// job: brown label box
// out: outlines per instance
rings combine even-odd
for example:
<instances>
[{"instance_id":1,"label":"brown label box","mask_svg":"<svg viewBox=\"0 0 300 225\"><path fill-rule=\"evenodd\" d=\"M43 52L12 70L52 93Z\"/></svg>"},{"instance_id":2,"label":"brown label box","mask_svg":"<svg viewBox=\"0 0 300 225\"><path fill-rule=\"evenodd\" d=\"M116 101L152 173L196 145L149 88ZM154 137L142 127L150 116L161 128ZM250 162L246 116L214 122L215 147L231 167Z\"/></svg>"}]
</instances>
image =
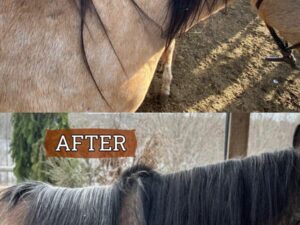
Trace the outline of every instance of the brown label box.
<instances>
[{"instance_id":1,"label":"brown label box","mask_svg":"<svg viewBox=\"0 0 300 225\"><path fill-rule=\"evenodd\" d=\"M137 141L135 133L135 130L127 130L105 129L69 129L67 130L48 130L46 134L45 141L45 146L47 157L79 158L105 158L128 157L134 157L136 151L137 145Z\"/></svg>"}]
</instances>

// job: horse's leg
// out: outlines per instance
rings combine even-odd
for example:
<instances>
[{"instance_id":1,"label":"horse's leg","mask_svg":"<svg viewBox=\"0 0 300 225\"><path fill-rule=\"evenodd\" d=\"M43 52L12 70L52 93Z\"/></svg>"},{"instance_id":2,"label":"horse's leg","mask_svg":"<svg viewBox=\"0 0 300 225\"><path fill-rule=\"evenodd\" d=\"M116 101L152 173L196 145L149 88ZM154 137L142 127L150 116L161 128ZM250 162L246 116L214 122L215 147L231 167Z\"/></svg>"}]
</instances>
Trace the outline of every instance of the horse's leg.
<instances>
[{"instance_id":1,"label":"horse's leg","mask_svg":"<svg viewBox=\"0 0 300 225\"><path fill-rule=\"evenodd\" d=\"M159 63L157 67L156 72L161 73L163 73L164 69L164 65L166 64L165 59L166 58L165 55L165 50L161 58L160 59Z\"/></svg>"},{"instance_id":2,"label":"horse's leg","mask_svg":"<svg viewBox=\"0 0 300 225\"><path fill-rule=\"evenodd\" d=\"M163 70L162 81L161 94L160 92L162 102L165 102L170 94L170 89L173 78L172 69L172 62L174 53L175 45L175 40L173 40L170 45L164 52L161 59L162 60Z\"/></svg>"},{"instance_id":3,"label":"horse's leg","mask_svg":"<svg viewBox=\"0 0 300 225\"><path fill-rule=\"evenodd\" d=\"M161 56L157 70L157 72L162 73L164 72L164 68L167 63L167 58L168 60L169 50L168 52L169 48L170 50L171 44L170 47L166 48L165 49L163 52L162 56Z\"/></svg>"},{"instance_id":4,"label":"horse's leg","mask_svg":"<svg viewBox=\"0 0 300 225\"><path fill-rule=\"evenodd\" d=\"M295 69L299 69L296 63L296 59L293 53L293 49L290 49L289 46L288 42L287 42L280 37L278 35L274 28L268 25L267 26L268 30L269 28L270 33L279 49L282 55L282 57L269 57L265 58L269 61L274 62L284 62L288 64L293 68ZM299 45L299 44L300 43L296 44Z\"/></svg>"}]
</instances>

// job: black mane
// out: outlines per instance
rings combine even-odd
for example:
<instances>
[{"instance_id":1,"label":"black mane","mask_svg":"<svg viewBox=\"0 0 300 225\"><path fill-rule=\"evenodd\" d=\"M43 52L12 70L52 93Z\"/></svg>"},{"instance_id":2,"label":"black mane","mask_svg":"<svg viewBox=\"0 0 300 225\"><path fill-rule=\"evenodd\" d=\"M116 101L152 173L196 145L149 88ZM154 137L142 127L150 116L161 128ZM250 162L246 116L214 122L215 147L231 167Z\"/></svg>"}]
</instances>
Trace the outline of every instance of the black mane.
<instances>
[{"instance_id":1,"label":"black mane","mask_svg":"<svg viewBox=\"0 0 300 225\"><path fill-rule=\"evenodd\" d=\"M200 16L205 6L210 13L214 11L216 4L221 0L212 0L211 4L208 0L169 0L169 8L170 18L169 23L165 32L165 36L167 40L167 47L171 42L171 41L181 34L186 31L186 30ZM227 5L227 0L224 0L225 6Z\"/></svg>"},{"instance_id":2,"label":"black mane","mask_svg":"<svg viewBox=\"0 0 300 225\"><path fill-rule=\"evenodd\" d=\"M25 202L27 207L26 216L24 224L29 225L51 225L55 224L66 225L116 225L120 224L119 218L124 197L135 195L140 205L134 206L137 213L142 215L143 220L134 224L139 225L267 225L273 225L278 223L286 211L291 199L296 197L295 192L299 193L299 163L300 157L298 151L288 150L274 153L269 153L240 160L232 160L222 163L166 175L162 175L145 166L141 165L130 168L123 173L118 182L110 186L82 188L69 188L55 187L42 183L34 182L19 184L3 191L0 195L0 206L3 202L8 211L16 209L18 204ZM131 211L126 217L133 217L137 215Z\"/></svg>"},{"instance_id":3,"label":"black mane","mask_svg":"<svg viewBox=\"0 0 300 225\"><path fill-rule=\"evenodd\" d=\"M166 38L166 46L168 47L173 39L185 32L188 27L201 15L202 11L206 8L210 14L213 12L217 3L222 0L213 0L210 2L207 0L169 0L168 10L166 18L170 17L168 23L166 30L161 32L163 32L163 37ZM99 22L103 28L104 32L110 43L113 49L124 72L126 73L125 69L114 48L113 44L110 39L104 24L101 18L97 13L94 5L91 0L79 0L80 2L81 30L81 42L82 48L84 55L84 60L87 65L90 72L92 74L87 62L86 55L84 50L83 33L86 12L90 9L96 13ZM159 26L154 20L147 15L147 13L142 10L135 0L130 0L134 6L144 17L152 22L157 26ZM226 7L228 0L223 0ZM104 96L101 97L105 100ZM98 91L101 93L101 90Z\"/></svg>"},{"instance_id":4,"label":"black mane","mask_svg":"<svg viewBox=\"0 0 300 225\"><path fill-rule=\"evenodd\" d=\"M281 151L283 152L270 153L252 157L242 160L233 160L218 164L205 167L196 168L192 170L171 174L145 178L143 185L144 194L140 197L143 199L145 217L148 225L256 225L272 225L276 224L283 214L297 185L296 174L299 179L299 173L295 167L296 159L299 163L299 154L294 151Z\"/></svg>"}]
</instances>

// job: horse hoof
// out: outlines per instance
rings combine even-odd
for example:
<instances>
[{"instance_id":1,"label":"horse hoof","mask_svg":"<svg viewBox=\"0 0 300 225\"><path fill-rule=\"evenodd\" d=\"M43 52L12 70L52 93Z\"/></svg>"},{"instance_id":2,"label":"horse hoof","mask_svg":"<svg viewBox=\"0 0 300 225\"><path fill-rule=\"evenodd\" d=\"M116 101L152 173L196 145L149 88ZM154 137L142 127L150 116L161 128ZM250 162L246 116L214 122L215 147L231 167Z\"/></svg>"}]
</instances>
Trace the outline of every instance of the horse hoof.
<instances>
[{"instance_id":1,"label":"horse hoof","mask_svg":"<svg viewBox=\"0 0 300 225\"><path fill-rule=\"evenodd\" d=\"M168 103L169 95L161 93L159 97L159 103L162 105L166 105Z\"/></svg>"}]
</instances>

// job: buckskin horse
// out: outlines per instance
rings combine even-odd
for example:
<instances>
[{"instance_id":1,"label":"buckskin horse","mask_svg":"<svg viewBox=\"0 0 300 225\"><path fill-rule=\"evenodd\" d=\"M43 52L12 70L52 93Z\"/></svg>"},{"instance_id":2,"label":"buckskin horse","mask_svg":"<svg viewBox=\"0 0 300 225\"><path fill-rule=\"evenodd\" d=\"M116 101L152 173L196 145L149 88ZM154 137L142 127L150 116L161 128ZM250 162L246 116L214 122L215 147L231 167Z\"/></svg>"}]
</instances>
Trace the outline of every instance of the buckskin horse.
<instances>
[{"instance_id":1,"label":"buckskin horse","mask_svg":"<svg viewBox=\"0 0 300 225\"><path fill-rule=\"evenodd\" d=\"M300 25L299 21L300 17L300 6L299 1L295 0L287 0L283 1L279 0L251 0L253 7L257 9L257 12L261 19L264 21L280 51L281 51L282 57L270 57L266 59L274 62L285 62L291 65L292 68L300 70L300 67L296 63L296 59L293 54L293 49L300 49ZM284 40L280 37L281 35L284 39ZM279 32L280 36L277 34Z\"/></svg>"},{"instance_id":2,"label":"buckskin horse","mask_svg":"<svg viewBox=\"0 0 300 225\"><path fill-rule=\"evenodd\" d=\"M254 156L243 159L230 160L225 162L166 175L162 175L145 166L139 165L126 170L121 176L118 181L109 186L104 186L81 188L72 188L54 187L48 184L37 182L22 183L6 189L0 193L0 225L51 225L55 224L68 225L169 225L294 225L299 223L300 219L300 154L298 150L286 150L272 153L266 153L259 156ZM294 144L298 147L300 142L299 128L295 135Z\"/></svg>"},{"instance_id":3,"label":"buckskin horse","mask_svg":"<svg viewBox=\"0 0 300 225\"><path fill-rule=\"evenodd\" d=\"M224 8L231 0L123 0L119 1L101 0L47 0L43 1L33 0L1 0L0 6L0 111L33 111L44 112L71 111L75 112L82 111L136 111L143 101L153 77L158 62L164 50L176 36L186 31L196 24Z\"/></svg>"}]
</instances>

